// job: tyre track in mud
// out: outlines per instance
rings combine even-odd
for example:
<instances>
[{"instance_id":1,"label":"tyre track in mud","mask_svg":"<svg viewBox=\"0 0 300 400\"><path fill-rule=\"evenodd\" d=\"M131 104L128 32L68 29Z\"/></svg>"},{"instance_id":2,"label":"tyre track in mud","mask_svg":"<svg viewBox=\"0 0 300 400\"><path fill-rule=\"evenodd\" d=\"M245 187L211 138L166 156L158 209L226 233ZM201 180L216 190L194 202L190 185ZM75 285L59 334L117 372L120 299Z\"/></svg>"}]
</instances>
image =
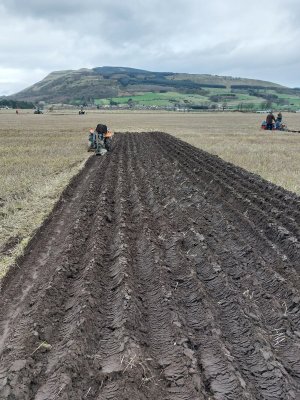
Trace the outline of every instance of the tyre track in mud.
<instances>
[{"instance_id":1,"label":"tyre track in mud","mask_svg":"<svg viewBox=\"0 0 300 400\"><path fill-rule=\"evenodd\" d=\"M19 267L12 270L3 283L0 302L0 398L21 400L84 399L127 399L192 400L257 399L276 400L300 398L300 326L299 227L300 201L297 196L166 134L155 132L142 134L128 133L115 135L113 151L105 157L92 157L85 168L70 187L54 214L35 240Z\"/></svg>"}]
</instances>

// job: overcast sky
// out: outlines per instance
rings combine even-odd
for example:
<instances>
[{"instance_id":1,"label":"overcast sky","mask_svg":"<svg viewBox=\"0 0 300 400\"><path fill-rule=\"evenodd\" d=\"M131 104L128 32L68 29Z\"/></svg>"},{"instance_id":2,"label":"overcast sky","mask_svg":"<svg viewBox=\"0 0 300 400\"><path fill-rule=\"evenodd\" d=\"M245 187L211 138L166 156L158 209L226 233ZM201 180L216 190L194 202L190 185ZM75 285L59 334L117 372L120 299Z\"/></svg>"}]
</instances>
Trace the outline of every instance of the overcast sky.
<instances>
[{"instance_id":1,"label":"overcast sky","mask_svg":"<svg viewBox=\"0 0 300 400\"><path fill-rule=\"evenodd\" d=\"M300 0L294 0L104 0L0 0L0 95L12 94L42 79L49 73L56 70L87 68L106 65L139 68L155 71L202 73L262 79L293 87L300 87Z\"/></svg>"}]
</instances>

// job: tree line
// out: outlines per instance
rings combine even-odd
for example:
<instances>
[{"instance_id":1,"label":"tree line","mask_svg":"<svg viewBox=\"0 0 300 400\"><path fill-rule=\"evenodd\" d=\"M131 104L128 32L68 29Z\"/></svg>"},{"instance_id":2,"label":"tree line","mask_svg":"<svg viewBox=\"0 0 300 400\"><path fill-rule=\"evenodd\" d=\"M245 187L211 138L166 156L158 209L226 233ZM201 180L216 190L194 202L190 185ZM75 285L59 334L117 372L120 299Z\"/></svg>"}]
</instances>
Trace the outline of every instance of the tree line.
<instances>
[{"instance_id":1,"label":"tree line","mask_svg":"<svg viewBox=\"0 0 300 400\"><path fill-rule=\"evenodd\" d=\"M0 107L7 107L15 109L30 109L34 108L34 104L31 102L23 101L8 99L0 99Z\"/></svg>"}]
</instances>

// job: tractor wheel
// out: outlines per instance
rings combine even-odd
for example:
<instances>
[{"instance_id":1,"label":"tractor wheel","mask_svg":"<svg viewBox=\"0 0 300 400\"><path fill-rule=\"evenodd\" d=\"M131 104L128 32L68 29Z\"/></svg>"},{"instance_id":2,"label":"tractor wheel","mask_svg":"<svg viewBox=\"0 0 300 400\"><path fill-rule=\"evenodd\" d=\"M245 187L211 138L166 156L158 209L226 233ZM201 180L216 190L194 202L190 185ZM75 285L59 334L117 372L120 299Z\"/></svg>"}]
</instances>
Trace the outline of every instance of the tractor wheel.
<instances>
[{"instance_id":1,"label":"tractor wheel","mask_svg":"<svg viewBox=\"0 0 300 400\"><path fill-rule=\"evenodd\" d=\"M108 152L111 151L111 138L108 138L104 140L104 144L105 148Z\"/></svg>"}]
</instances>

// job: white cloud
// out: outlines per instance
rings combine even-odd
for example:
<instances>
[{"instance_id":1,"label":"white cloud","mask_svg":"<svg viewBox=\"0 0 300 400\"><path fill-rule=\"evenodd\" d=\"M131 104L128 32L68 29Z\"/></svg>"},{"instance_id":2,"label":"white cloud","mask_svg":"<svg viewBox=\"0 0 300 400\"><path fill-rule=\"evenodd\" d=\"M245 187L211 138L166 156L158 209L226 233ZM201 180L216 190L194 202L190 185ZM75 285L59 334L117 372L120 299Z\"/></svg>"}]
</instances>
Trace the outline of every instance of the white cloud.
<instances>
[{"instance_id":1,"label":"white cloud","mask_svg":"<svg viewBox=\"0 0 300 400\"><path fill-rule=\"evenodd\" d=\"M3 95L8 95L14 93L23 89L31 85L34 78L34 83L42 79L46 75L47 71L39 69L30 70L19 68L21 69L9 68L0 68L0 93Z\"/></svg>"},{"instance_id":2,"label":"white cloud","mask_svg":"<svg viewBox=\"0 0 300 400\"><path fill-rule=\"evenodd\" d=\"M285 0L284 5L281 0L252 0L252 2L238 2L234 0L213 0L209 2L202 0L169 0L164 2L160 0L130 0L126 2L119 0L31 0L0 0L0 90L0 94L12 93L33 83L42 78L37 71L48 73L55 70L108 65L125 66L162 71L223 74L271 80L275 82L299 87L298 68L300 62L299 41L299 31L300 3L295 0ZM19 71L12 80L10 71Z\"/></svg>"}]
</instances>

